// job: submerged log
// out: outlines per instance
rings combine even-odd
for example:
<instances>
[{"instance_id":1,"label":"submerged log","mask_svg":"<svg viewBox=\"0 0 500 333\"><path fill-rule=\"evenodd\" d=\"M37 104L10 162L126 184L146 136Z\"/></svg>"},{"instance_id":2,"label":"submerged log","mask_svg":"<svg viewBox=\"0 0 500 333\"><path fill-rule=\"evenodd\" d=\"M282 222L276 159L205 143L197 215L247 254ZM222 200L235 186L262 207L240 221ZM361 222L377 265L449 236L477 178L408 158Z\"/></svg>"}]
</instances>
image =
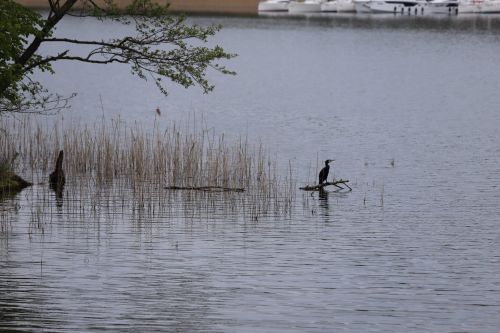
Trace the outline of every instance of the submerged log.
<instances>
[{"instance_id":1,"label":"submerged log","mask_svg":"<svg viewBox=\"0 0 500 333\"><path fill-rule=\"evenodd\" d=\"M243 192L246 190L243 188L235 188L216 186L205 186L191 187L171 186L167 186L169 187L165 187L165 189L174 190L188 190L203 191L224 192Z\"/></svg>"},{"instance_id":2,"label":"submerged log","mask_svg":"<svg viewBox=\"0 0 500 333\"><path fill-rule=\"evenodd\" d=\"M326 186L334 186L340 189L346 189L338 184L340 184L344 185L350 190L348 191L352 191L352 189L347 183L350 181L341 179L331 182L325 182L321 184L313 185L308 185L304 187L300 187L301 190L310 191L323 191Z\"/></svg>"}]
</instances>

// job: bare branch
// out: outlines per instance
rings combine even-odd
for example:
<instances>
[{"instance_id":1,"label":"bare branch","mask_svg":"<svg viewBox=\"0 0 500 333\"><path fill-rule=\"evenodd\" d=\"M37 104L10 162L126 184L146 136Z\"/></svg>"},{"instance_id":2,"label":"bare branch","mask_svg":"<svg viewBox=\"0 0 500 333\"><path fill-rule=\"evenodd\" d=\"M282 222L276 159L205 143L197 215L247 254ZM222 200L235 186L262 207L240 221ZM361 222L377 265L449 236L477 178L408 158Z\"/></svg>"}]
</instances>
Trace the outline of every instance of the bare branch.
<instances>
[{"instance_id":1,"label":"bare branch","mask_svg":"<svg viewBox=\"0 0 500 333\"><path fill-rule=\"evenodd\" d=\"M191 187L171 186L167 186L169 187L165 187L165 189L172 190L192 190L199 191L220 192L243 192L246 190L243 188L236 188L217 186L203 186Z\"/></svg>"},{"instance_id":2,"label":"bare branch","mask_svg":"<svg viewBox=\"0 0 500 333\"><path fill-rule=\"evenodd\" d=\"M65 97L58 95L52 95L44 96L38 99L31 98L31 97L17 104L5 103L0 102L0 116L3 115L19 113L27 114L31 113L32 114L52 114L57 113L65 109L70 109L70 100L76 96L75 92L69 96Z\"/></svg>"},{"instance_id":3,"label":"bare branch","mask_svg":"<svg viewBox=\"0 0 500 333\"><path fill-rule=\"evenodd\" d=\"M349 190L353 190L352 189L348 184L349 180L344 180L340 179L332 182L325 182L321 184L313 185L309 185L304 187L300 187L299 189L307 191L322 191L327 186L336 186L337 188L344 189L343 187L339 186L338 185L338 184L342 184L349 188Z\"/></svg>"}]
</instances>

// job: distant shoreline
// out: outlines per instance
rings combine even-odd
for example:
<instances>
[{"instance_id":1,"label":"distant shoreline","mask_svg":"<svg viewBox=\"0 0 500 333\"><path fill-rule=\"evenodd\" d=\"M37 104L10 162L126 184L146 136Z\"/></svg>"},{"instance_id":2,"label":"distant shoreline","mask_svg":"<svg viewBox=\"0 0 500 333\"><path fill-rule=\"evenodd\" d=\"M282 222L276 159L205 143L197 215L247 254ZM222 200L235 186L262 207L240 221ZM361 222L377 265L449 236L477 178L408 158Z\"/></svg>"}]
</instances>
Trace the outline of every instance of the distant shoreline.
<instances>
[{"instance_id":1,"label":"distant shoreline","mask_svg":"<svg viewBox=\"0 0 500 333\"><path fill-rule=\"evenodd\" d=\"M236 14L253 14L257 13L257 7L259 0L172 0L168 1L171 5L170 9L175 12L198 13ZM32 8L47 9L48 7L48 0L15 0L21 4ZM126 6L131 0L115 0L119 6ZM164 0L159 0L158 2L163 3L168 2Z\"/></svg>"}]
</instances>

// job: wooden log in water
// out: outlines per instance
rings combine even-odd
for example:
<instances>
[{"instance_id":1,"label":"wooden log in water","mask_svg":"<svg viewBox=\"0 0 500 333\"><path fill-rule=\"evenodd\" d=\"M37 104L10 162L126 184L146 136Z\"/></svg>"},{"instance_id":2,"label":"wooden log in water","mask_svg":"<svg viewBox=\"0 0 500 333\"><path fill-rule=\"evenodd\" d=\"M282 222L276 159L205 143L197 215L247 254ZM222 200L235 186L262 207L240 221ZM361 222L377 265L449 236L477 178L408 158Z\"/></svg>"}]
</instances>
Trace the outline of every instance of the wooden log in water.
<instances>
[{"instance_id":1,"label":"wooden log in water","mask_svg":"<svg viewBox=\"0 0 500 333\"><path fill-rule=\"evenodd\" d=\"M243 188L235 188L216 186L205 186L191 187L171 186L167 186L169 187L165 187L165 189L174 190L188 190L203 191L224 192L243 192L246 190Z\"/></svg>"},{"instance_id":2,"label":"wooden log in water","mask_svg":"<svg viewBox=\"0 0 500 333\"><path fill-rule=\"evenodd\" d=\"M338 185L340 184L345 185L351 192L352 188L347 184L350 180L346 180L341 179L331 182L325 182L321 184L312 185L308 185L304 187L300 187L301 190L310 191L319 191L323 190L327 186L334 186L340 189L344 189L344 187Z\"/></svg>"}]
</instances>

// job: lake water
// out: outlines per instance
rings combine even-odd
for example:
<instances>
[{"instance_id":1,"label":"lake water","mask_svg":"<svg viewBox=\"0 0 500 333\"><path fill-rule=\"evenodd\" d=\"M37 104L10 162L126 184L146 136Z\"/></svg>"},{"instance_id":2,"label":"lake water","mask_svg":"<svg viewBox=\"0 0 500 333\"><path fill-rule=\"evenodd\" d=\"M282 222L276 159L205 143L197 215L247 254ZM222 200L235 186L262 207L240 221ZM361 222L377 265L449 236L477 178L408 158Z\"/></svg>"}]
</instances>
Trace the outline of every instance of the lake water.
<instances>
[{"instance_id":1,"label":"lake water","mask_svg":"<svg viewBox=\"0 0 500 333\"><path fill-rule=\"evenodd\" d=\"M497 332L500 326L500 106L498 58L500 54L500 16L418 17L322 15L303 17L201 17L190 19L197 24L222 23L224 27L215 40L229 51L240 54L227 65L239 73L234 77L209 74L217 89L209 95L172 86L166 99L151 85L130 77L126 68L63 63L56 66L57 76L43 79L51 89L64 93L79 92L65 118L91 122L103 114L152 125L156 107L161 108L160 122L184 121L191 116L203 117L206 125L234 137L243 135L268 147L284 166L291 161L298 184L313 183L323 159L334 158L334 177L351 179L352 193L303 194L298 188L291 215L268 214L256 220L247 217L245 201L230 201L221 194L213 194L210 206L200 206L201 197L187 193L172 194L165 213L143 218L130 209L111 205L92 210L71 210L71 201L64 198L61 209L46 185L37 185L1 203L0 264L0 331L221 332ZM95 39L103 30L113 36L121 31L116 25L72 18L63 22L65 34Z\"/></svg>"}]
</instances>

